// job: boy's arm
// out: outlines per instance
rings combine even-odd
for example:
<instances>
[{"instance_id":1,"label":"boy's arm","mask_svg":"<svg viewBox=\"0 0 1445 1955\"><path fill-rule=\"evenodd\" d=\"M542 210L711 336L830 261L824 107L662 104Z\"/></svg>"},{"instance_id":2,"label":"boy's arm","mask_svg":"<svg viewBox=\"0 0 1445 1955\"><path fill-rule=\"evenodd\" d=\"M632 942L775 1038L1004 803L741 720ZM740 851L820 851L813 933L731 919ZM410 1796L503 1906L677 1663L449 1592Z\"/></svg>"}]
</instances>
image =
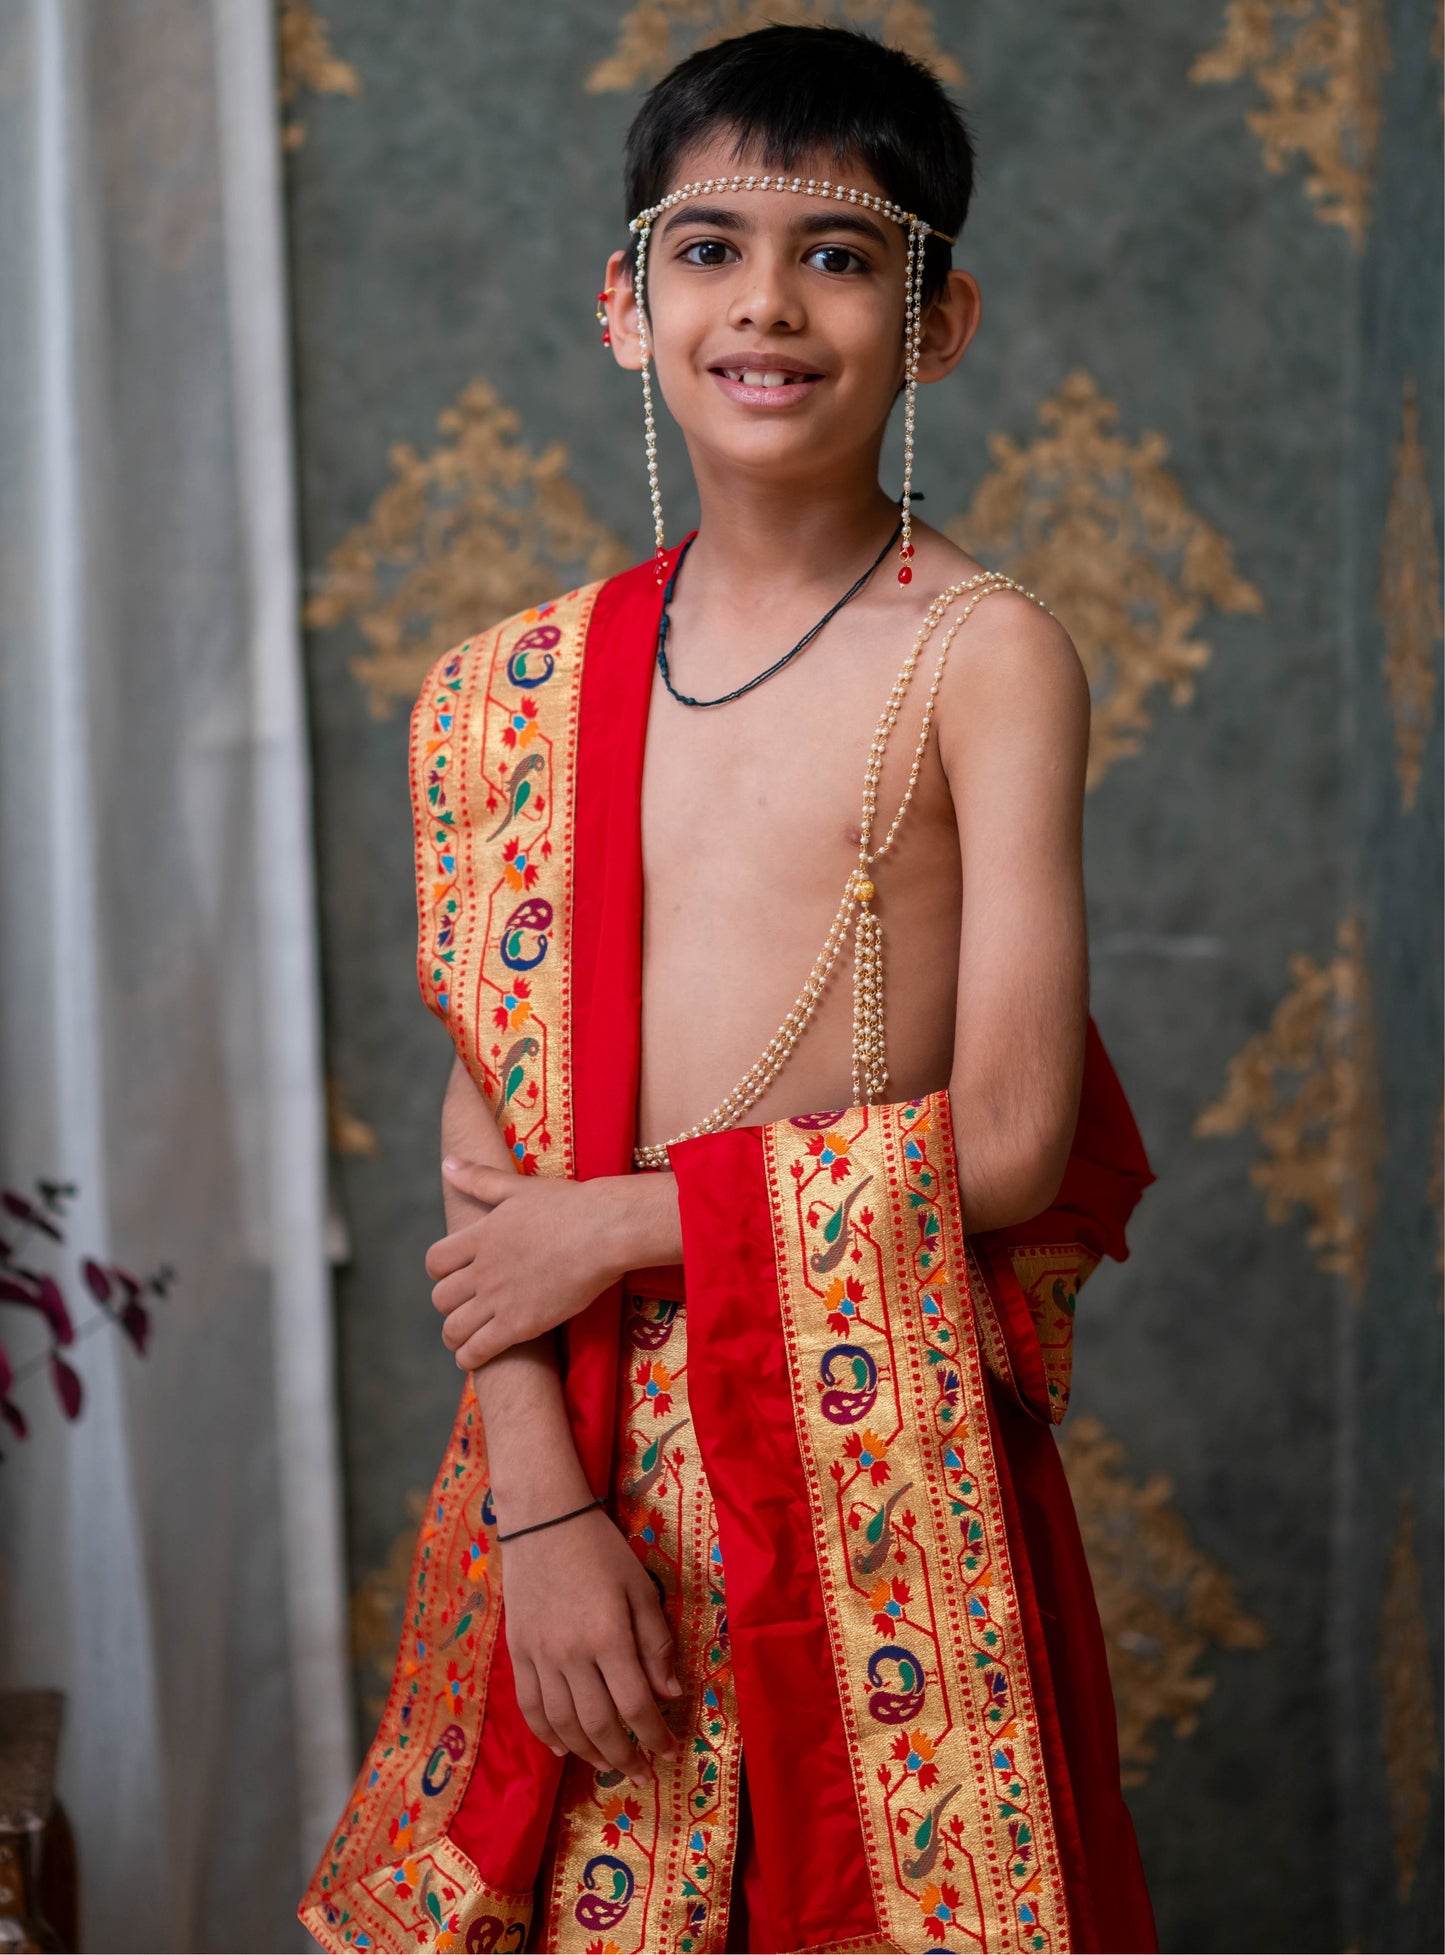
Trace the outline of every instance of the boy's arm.
<instances>
[{"instance_id":1,"label":"boy's arm","mask_svg":"<svg viewBox=\"0 0 1445 1955\"><path fill-rule=\"evenodd\" d=\"M506 1628L520 1706L535 1735L555 1751L572 1750L599 1769L618 1768L641 1782L646 1769L628 1728L652 1750L671 1757L677 1747L656 1706L681 1691L673 1670L672 1643L652 1585L614 1523L597 1508L564 1523L526 1535L505 1545ZM471 1376L485 1435L494 1503L503 1534L584 1506L593 1496L578 1457L564 1401L551 1332L509 1349ZM448 1083L442 1114L442 1153L517 1175L488 1105L458 1061ZM449 1245L470 1240L489 1211L449 1181L443 1181Z\"/></svg>"},{"instance_id":2,"label":"boy's arm","mask_svg":"<svg viewBox=\"0 0 1445 1955\"><path fill-rule=\"evenodd\" d=\"M1026 599L1004 592L983 603L956 647L939 701L940 751L955 807L961 852L963 896L955 1036L950 1095L965 1224L971 1233L1014 1224L1038 1214L1055 1199L1067 1161L1077 1116L1088 1008L1087 939L1081 853L1083 797L1089 733L1089 686L1072 642L1057 622Z\"/></svg>"}]
</instances>

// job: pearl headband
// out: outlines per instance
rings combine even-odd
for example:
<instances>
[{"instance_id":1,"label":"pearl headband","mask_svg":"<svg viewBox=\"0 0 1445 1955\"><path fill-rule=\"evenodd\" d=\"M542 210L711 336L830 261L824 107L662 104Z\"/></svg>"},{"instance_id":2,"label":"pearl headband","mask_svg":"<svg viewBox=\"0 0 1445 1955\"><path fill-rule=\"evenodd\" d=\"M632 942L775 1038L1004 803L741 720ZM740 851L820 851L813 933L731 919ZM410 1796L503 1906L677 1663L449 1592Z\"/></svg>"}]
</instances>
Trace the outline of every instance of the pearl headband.
<instances>
[{"instance_id":1,"label":"pearl headband","mask_svg":"<svg viewBox=\"0 0 1445 1955\"><path fill-rule=\"evenodd\" d=\"M932 234L951 246L955 239L890 200L859 188L793 176L749 173L696 181L683 185L630 220L629 228L637 237L634 289L641 354L647 468L655 537L655 569L659 586L665 581L665 543L656 454L655 414L651 379L652 351L645 307L646 263L652 225L659 216L676 206L703 196L758 190L785 191L867 208L908 229L908 253L905 277L905 349L904 464L898 582L906 584L912 580L911 489L917 385L923 311L922 286L925 240Z\"/></svg>"}]
</instances>

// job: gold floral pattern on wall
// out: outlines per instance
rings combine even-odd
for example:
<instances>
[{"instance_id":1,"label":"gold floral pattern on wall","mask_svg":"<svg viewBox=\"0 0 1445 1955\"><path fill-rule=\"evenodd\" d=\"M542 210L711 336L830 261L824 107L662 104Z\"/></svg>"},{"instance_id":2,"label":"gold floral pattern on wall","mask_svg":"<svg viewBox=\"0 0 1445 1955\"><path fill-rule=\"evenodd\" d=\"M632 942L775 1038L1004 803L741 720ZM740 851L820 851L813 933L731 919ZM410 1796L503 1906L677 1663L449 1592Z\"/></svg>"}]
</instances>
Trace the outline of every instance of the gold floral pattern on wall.
<instances>
[{"instance_id":1,"label":"gold floral pattern on wall","mask_svg":"<svg viewBox=\"0 0 1445 1955\"><path fill-rule=\"evenodd\" d=\"M1188 78L1195 83L1227 83L1251 75L1266 104L1246 113L1247 126L1261 141L1266 169L1280 175L1292 158L1303 156L1307 166L1305 189L1320 220L1343 227L1358 248L1368 227L1381 119L1381 77L1390 64L1383 0L1229 0L1220 41L1193 61Z\"/></svg>"},{"instance_id":2,"label":"gold floral pattern on wall","mask_svg":"<svg viewBox=\"0 0 1445 1955\"><path fill-rule=\"evenodd\" d=\"M1215 1689L1215 1679L1199 1667L1210 1648L1259 1649L1268 1641L1264 1627L1241 1607L1230 1575L1194 1543L1182 1518L1170 1505L1173 1485L1161 1474L1138 1482L1124 1470L1124 1450L1095 1418L1078 1415L1060 1431L1059 1440L1098 1601L1116 1701L1124 1784L1140 1784L1157 1753L1160 1726L1186 1738L1196 1730L1201 1707Z\"/></svg>"},{"instance_id":3,"label":"gold floral pattern on wall","mask_svg":"<svg viewBox=\"0 0 1445 1955\"><path fill-rule=\"evenodd\" d=\"M1383 1128L1369 985L1359 921L1352 916L1339 927L1336 954L1323 965L1303 953L1290 959L1291 987L1275 1009L1267 1029L1251 1038L1230 1064L1223 1095L1200 1113L1192 1129L1197 1137L1232 1135L1252 1124L1264 1146L1265 1157L1250 1166L1250 1179L1265 1193L1267 1219L1278 1224L1300 1207L1311 1215L1306 1237L1321 1269L1346 1277L1356 1298L1361 1293L1377 1200L1377 1176L1383 1152Z\"/></svg>"},{"instance_id":4,"label":"gold floral pattern on wall","mask_svg":"<svg viewBox=\"0 0 1445 1955\"><path fill-rule=\"evenodd\" d=\"M867 31L925 62L944 83L962 85L965 78L960 64L937 45L930 9L919 0L638 0L622 18L614 51L594 67L586 80L589 92L625 91L652 84L685 55L722 40L775 24L842 25Z\"/></svg>"},{"instance_id":5,"label":"gold floral pattern on wall","mask_svg":"<svg viewBox=\"0 0 1445 1955\"><path fill-rule=\"evenodd\" d=\"M1439 1769L1438 1709L1422 1575L1416 1548L1413 1508L1408 1492L1401 1495L1398 1521L1379 1614L1375 1672L1381 1707L1380 1737L1389 1802L1398 1894L1403 1904L1413 1890L1430 1819L1434 1781Z\"/></svg>"},{"instance_id":6,"label":"gold floral pattern on wall","mask_svg":"<svg viewBox=\"0 0 1445 1955\"><path fill-rule=\"evenodd\" d=\"M1396 446L1381 554L1378 612L1384 626L1385 648L1384 668L1395 723L1398 771L1404 812L1412 811L1417 799L1424 745L1432 722L1437 679L1435 648L1445 630L1440 595L1441 564L1436 541L1434 512L1426 471L1426 458L1419 432L1419 412L1415 379L1410 375L1404 383L1400 439Z\"/></svg>"},{"instance_id":7,"label":"gold floral pattern on wall","mask_svg":"<svg viewBox=\"0 0 1445 1955\"><path fill-rule=\"evenodd\" d=\"M1195 675L1210 659L1210 645L1194 634L1207 604L1226 612L1259 614L1265 607L1260 591L1235 572L1229 542L1188 506L1178 480L1162 465L1169 451L1163 435L1149 430L1133 445L1114 428L1120 412L1087 372L1075 369L1037 412L1042 432L1027 444L997 432L988 441L993 466L964 515L944 527L955 540L1043 595L1070 632L1088 674L1094 701L1088 783L1095 786L1119 757L1136 752L1150 723L1148 697L1161 688L1177 706L1193 697Z\"/></svg>"},{"instance_id":8,"label":"gold floral pattern on wall","mask_svg":"<svg viewBox=\"0 0 1445 1955\"><path fill-rule=\"evenodd\" d=\"M303 91L356 96L361 92L361 76L351 63L337 56L331 47L329 27L310 0L277 0L277 55L279 74L279 101L283 112L282 147L292 151L305 141L306 126L293 112Z\"/></svg>"},{"instance_id":9,"label":"gold floral pattern on wall","mask_svg":"<svg viewBox=\"0 0 1445 1955\"><path fill-rule=\"evenodd\" d=\"M551 597L572 582L602 578L627 567L628 554L613 533L590 515L577 488L567 479L568 451L558 442L535 451L520 437L520 418L479 378L437 419L441 442L426 456L403 442L390 449L392 479L379 494L368 517L332 549L303 614L308 627L325 629L354 618L371 649L350 662L351 673L368 691L372 715L384 719L400 701L409 706L431 662L455 643L510 614Z\"/></svg>"}]
</instances>

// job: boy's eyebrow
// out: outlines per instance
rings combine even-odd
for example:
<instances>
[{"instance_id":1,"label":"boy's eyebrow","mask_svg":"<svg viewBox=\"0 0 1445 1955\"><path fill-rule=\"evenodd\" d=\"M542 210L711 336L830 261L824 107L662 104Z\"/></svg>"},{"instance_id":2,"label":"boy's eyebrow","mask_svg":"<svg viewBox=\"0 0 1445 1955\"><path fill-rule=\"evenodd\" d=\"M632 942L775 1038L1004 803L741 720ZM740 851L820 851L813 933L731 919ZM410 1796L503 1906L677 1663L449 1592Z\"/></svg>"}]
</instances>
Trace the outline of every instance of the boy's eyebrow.
<instances>
[{"instance_id":1,"label":"boy's eyebrow","mask_svg":"<svg viewBox=\"0 0 1445 1955\"><path fill-rule=\"evenodd\" d=\"M794 228L806 235L847 233L867 238L880 245L886 245L887 233L881 226L858 209L840 209L809 212L794 220ZM723 206L696 204L685 204L673 211L663 225L659 236L666 237L672 230L692 224L734 232L747 232L753 228L752 221L740 211Z\"/></svg>"}]
</instances>

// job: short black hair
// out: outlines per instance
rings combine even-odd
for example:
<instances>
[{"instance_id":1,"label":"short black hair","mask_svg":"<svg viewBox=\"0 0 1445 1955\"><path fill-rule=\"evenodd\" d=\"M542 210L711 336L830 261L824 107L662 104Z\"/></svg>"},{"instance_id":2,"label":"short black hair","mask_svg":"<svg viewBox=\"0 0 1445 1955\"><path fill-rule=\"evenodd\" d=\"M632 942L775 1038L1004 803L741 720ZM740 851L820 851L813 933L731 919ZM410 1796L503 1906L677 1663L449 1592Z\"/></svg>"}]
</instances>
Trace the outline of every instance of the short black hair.
<instances>
[{"instance_id":1,"label":"short black hair","mask_svg":"<svg viewBox=\"0 0 1445 1955\"><path fill-rule=\"evenodd\" d=\"M861 32L836 27L775 25L701 49L670 70L648 93L629 129L624 156L628 220L666 196L682 152L719 131L734 131L736 156L757 156L768 169L791 170L806 155L829 148L840 163L856 156L893 201L954 238L962 232L973 191L975 150L961 111L929 69L916 59ZM941 289L952 258L949 245L931 236L925 249L924 296L931 299Z\"/></svg>"}]
</instances>

